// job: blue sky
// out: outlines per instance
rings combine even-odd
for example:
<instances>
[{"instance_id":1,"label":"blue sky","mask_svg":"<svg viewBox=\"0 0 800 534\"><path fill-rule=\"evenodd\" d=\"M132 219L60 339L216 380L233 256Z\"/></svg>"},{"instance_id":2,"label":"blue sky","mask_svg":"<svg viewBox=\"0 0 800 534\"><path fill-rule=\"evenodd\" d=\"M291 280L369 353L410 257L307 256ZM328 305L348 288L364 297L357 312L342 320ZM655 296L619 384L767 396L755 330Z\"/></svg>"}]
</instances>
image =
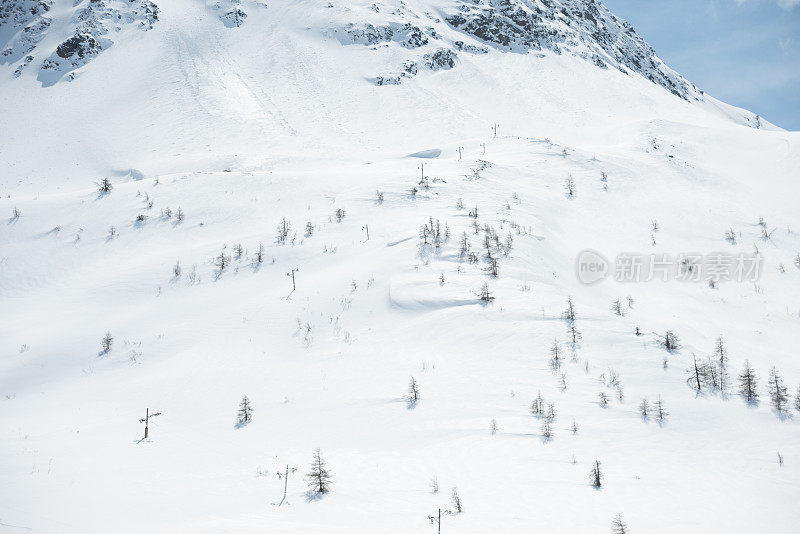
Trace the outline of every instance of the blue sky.
<instances>
[{"instance_id":1,"label":"blue sky","mask_svg":"<svg viewBox=\"0 0 800 534\"><path fill-rule=\"evenodd\" d=\"M728 103L751 110L785 129L800 130L800 0L602 0L612 12L630 22L641 36L650 43L665 62L708 93Z\"/></svg>"}]
</instances>

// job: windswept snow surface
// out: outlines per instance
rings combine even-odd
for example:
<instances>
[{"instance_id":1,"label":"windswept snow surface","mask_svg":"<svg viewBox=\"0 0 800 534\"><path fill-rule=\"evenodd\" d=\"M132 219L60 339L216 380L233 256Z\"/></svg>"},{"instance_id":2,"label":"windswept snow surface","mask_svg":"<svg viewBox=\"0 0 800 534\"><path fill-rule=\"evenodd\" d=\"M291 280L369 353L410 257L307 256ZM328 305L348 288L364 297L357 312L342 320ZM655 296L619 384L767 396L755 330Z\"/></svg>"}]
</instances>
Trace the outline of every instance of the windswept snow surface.
<instances>
[{"instance_id":1,"label":"windswept snow surface","mask_svg":"<svg viewBox=\"0 0 800 534\"><path fill-rule=\"evenodd\" d=\"M184 532L369 533L434 532L427 516L451 507L450 488L458 488L465 511L442 518L442 532L608 532L618 512L633 532L794 532L800 495L800 411L774 412L767 391L768 370L777 367L793 400L800 384L800 268L794 261L800 250L800 137L705 95L698 101L682 99L638 74L600 68L574 54L508 52L457 31L443 21L457 2L276 2L161 1L153 29L113 32L114 43L66 79L42 88L34 61L15 78L15 63L0 69L0 483L0 527L11 532ZM580 284L574 260L586 248L612 258L621 253L751 253L757 248L764 262L759 283L660 282ZM329 30L355 24L406 21L441 36L418 51L393 40L370 45L341 43ZM729 350L730 395L692 389L686 381L693 354L705 362L721 335ZM453 69L421 70L398 85L375 85L372 80L457 39L486 53L462 52ZM318 447L333 476L330 494L306 495L305 474ZM747 404L734 390L746 358L759 376L760 404ZM549 441L528 408L539 392L557 411ZM484 224L497 232L498 277L485 272ZM639 415L638 404L661 396L670 415L663 424ZM573 347L562 314L571 297L581 338ZM236 409L245 394L255 408L252 423L236 428ZM682 348L672 354L657 346L657 335L669 330L680 335ZM436 248L420 230L437 220L450 236ZM46 34L35 60L48 58L65 36ZM591 488L588 473L595 459L602 463L603 487ZM413 375L422 397L411 407L404 397ZM556 338L565 360L554 372L549 353ZM241 26L220 19L230 8L245 12ZM156 410L147 441L138 420ZM282 506L283 482L275 474L294 466ZM459 251L464 231L477 264ZM74 3L54 0L50 14L68 11ZM485 282L495 298L487 305L477 297ZM283 218L291 225L285 243L276 239ZM108 176L114 189L101 195L95 184ZM100 351L106 331L115 337L110 352ZM577 193L569 199L563 185L571 174ZM615 298L624 302L624 317L610 311ZM70 26L56 15L49 31ZM221 253L231 261L223 271L215 262ZM608 383L618 374L624 396Z\"/></svg>"}]
</instances>

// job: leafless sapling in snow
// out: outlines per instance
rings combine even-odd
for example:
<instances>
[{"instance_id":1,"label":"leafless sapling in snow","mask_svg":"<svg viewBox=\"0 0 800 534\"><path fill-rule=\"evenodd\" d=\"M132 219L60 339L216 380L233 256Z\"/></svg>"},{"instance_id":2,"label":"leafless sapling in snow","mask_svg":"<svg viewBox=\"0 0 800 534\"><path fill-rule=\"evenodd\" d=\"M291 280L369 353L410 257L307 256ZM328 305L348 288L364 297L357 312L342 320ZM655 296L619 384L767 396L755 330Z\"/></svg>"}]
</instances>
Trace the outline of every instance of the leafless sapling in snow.
<instances>
[{"instance_id":1,"label":"leafless sapling in snow","mask_svg":"<svg viewBox=\"0 0 800 534\"><path fill-rule=\"evenodd\" d=\"M246 395L242 397L240 402L239 409L237 413L237 425L242 426L247 424L251 421L252 417L253 409L249 399Z\"/></svg>"},{"instance_id":2,"label":"leafless sapling in snow","mask_svg":"<svg viewBox=\"0 0 800 534\"><path fill-rule=\"evenodd\" d=\"M562 362L561 349L558 340L554 339L550 349L551 360L550 361L551 367L554 369L558 369Z\"/></svg>"},{"instance_id":3,"label":"leafless sapling in snow","mask_svg":"<svg viewBox=\"0 0 800 534\"><path fill-rule=\"evenodd\" d=\"M291 228L291 223L284 217L281 221L277 227L276 234L276 242L279 244L285 244L288 238Z\"/></svg>"},{"instance_id":4,"label":"leafless sapling in snow","mask_svg":"<svg viewBox=\"0 0 800 534\"><path fill-rule=\"evenodd\" d=\"M543 418L541 422L541 434L542 438L545 442L550 440L553 434L552 431L552 427L550 422L547 418Z\"/></svg>"},{"instance_id":5,"label":"leafless sapling in snow","mask_svg":"<svg viewBox=\"0 0 800 534\"><path fill-rule=\"evenodd\" d=\"M642 399L639 405L639 412L641 416L643 419L647 419L649 416L650 410L650 406L648 401L647 398L642 398Z\"/></svg>"},{"instance_id":6,"label":"leafless sapling in snow","mask_svg":"<svg viewBox=\"0 0 800 534\"><path fill-rule=\"evenodd\" d=\"M681 346L680 341L678 336L674 331L668 330L663 336L659 336L659 344L665 349L670 352L674 352L680 350Z\"/></svg>"},{"instance_id":7,"label":"leafless sapling in snow","mask_svg":"<svg viewBox=\"0 0 800 534\"><path fill-rule=\"evenodd\" d=\"M573 322L567 326L568 335L573 346L577 345L582 337L582 335Z\"/></svg>"},{"instance_id":8,"label":"leafless sapling in snow","mask_svg":"<svg viewBox=\"0 0 800 534\"><path fill-rule=\"evenodd\" d=\"M745 399L749 403L754 403L758 401L757 382L757 378L754 371L750 366L749 361L745 359L744 369L738 378L739 388L739 392Z\"/></svg>"},{"instance_id":9,"label":"leafless sapling in snow","mask_svg":"<svg viewBox=\"0 0 800 534\"><path fill-rule=\"evenodd\" d=\"M622 303L620 299L616 299L612 304L611 309L616 315L620 316L624 316L625 314L625 310Z\"/></svg>"},{"instance_id":10,"label":"leafless sapling in snow","mask_svg":"<svg viewBox=\"0 0 800 534\"><path fill-rule=\"evenodd\" d=\"M315 450L310 471L306 475L309 488L311 493L321 495L329 492L332 477L328 469L325 460L322 458L320 448Z\"/></svg>"},{"instance_id":11,"label":"leafless sapling in snow","mask_svg":"<svg viewBox=\"0 0 800 534\"><path fill-rule=\"evenodd\" d=\"M799 385L795 397L794 406L796 410L800 411L800 387Z\"/></svg>"},{"instance_id":12,"label":"leafless sapling in snow","mask_svg":"<svg viewBox=\"0 0 800 534\"><path fill-rule=\"evenodd\" d=\"M107 331L101 341L102 351L104 354L108 354L112 347L114 339L110 332L111 331Z\"/></svg>"},{"instance_id":13,"label":"leafless sapling in snow","mask_svg":"<svg viewBox=\"0 0 800 534\"><path fill-rule=\"evenodd\" d=\"M574 179L570 173L565 181L564 185L566 194L568 198L574 198L576 194L576 189Z\"/></svg>"},{"instance_id":14,"label":"leafless sapling in snow","mask_svg":"<svg viewBox=\"0 0 800 534\"><path fill-rule=\"evenodd\" d=\"M484 283L481 288L480 292L478 294L480 300L485 303L488 303L494 300L495 297L492 294L487 283Z\"/></svg>"},{"instance_id":15,"label":"leafless sapling in snow","mask_svg":"<svg viewBox=\"0 0 800 534\"><path fill-rule=\"evenodd\" d=\"M256 249L255 256L255 260L258 264L263 263L264 259L264 246L262 242L259 242L258 248Z\"/></svg>"},{"instance_id":16,"label":"leafless sapling in snow","mask_svg":"<svg viewBox=\"0 0 800 534\"><path fill-rule=\"evenodd\" d=\"M234 245L233 250L234 258L239 259L243 256L244 252L243 245L242 247L241 243L238 243Z\"/></svg>"},{"instance_id":17,"label":"leafless sapling in snow","mask_svg":"<svg viewBox=\"0 0 800 534\"><path fill-rule=\"evenodd\" d=\"M181 276L182 270L181 266L179 261L176 261L175 265L173 267L173 273L175 278L179 278Z\"/></svg>"},{"instance_id":18,"label":"leafless sapling in snow","mask_svg":"<svg viewBox=\"0 0 800 534\"><path fill-rule=\"evenodd\" d=\"M545 411L545 402L540 391L535 399L531 402L530 408L531 414L535 417L540 417L544 415Z\"/></svg>"},{"instance_id":19,"label":"leafless sapling in snow","mask_svg":"<svg viewBox=\"0 0 800 534\"><path fill-rule=\"evenodd\" d=\"M652 411L656 420L660 423L662 423L666 420L669 415L665 408L661 395L658 395L652 406Z\"/></svg>"},{"instance_id":20,"label":"leafless sapling in snow","mask_svg":"<svg viewBox=\"0 0 800 534\"><path fill-rule=\"evenodd\" d=\"M612 526L611 530L612 534L628 534L629 532L627 525L623 520L621 514L617 514L614 518L612 522Z\"/></svg>"},{"instance_id":21,"label":"leafless sapling in snow","mask_svg":"<svg viewBox=\"0 0 800 534\"><path fill-rule=\"evenodd\" d=\"M406 397L406 400L409 407L413 407L417 404L420 399L420 394L418 385L414 377L411 377Z\"/></svg>"},{"instance_id":22,"label":"leafless sapling in snow","mask_svg":"<svg viewBox=\"0 0 800 534\"><path fill-rule=\"evenodd\" d=\"M112 184L108 178L104 178L98 185L98 189L100 193L108 193L113 189L113 185Z\"/></svg>"},{"instance_id":23,"label":"leafless sapling in snow","mask_svg":"<svg viewBox=\"0 0 800 534\"><path fill-rule=\"evenodd\" d=\"M601 470L601 463L596 459L590 472L590 482L593 487L598 488L602 487L602 480L603 476Z\"/></svg>"},{"instance_id":24,"label":"leafless sapling in snow","mask_svg":"<svg viewBox=\"0 0 800 534\"><path fill-rule=\"evenodd\" d=\"M785 414L789 407L789 395L781 377L774 366L770 368L768 383L768 389L772 406L780 414Z\"/></svg>"},{"instance_id":25,"label":"leafless sapling in snow","mask_svg":"<svg viewBox=\"0 0 800 534\"><path fill-rule=\"evenodd\" d=\"M574 304L570 296L569 298L568 296L567 305L562 315L562 319L568 322L573 322L576 318L576 313Z\"/></svg>"},{"instance_id":26,"label":"leafless sapling in snow","mask_svg":"<svg viewBox=\"0 0 800 534\"><path fill-rule=\"evenodd\" d=\"M725 365L727 362L728 357L727 348L724 341L723 337L719 336L715 343L714 356L719 360L720 364Z\"/></svg>"},{"instance_id":27,"label":"leafless sapling in snow","mask_svg":"<svg viewBox=\"0 0 800 534\"><path fill-rule=\"evenodd\" d=\"M217 267L218 267L220 272L224 271L230 263L230 256L225 254L223 250L215 259L214 262Z\"/></svg>"},{"instance_id":28,"label":"leafless sapling in snow","mask_svg":"<svg viewBox=\"0 0 800 534\"><path fill-rule=\"evenodd\" d=\"M705 377L705 371L702 363L698 364L696 356L692 353L693 359L693 364L689 371L689 376L687 381L697 392L701 392L701 377Z\"/></svg>"},{"instance_id":29,"label":"leafless sapling in snow","mask_svg":"<svg viewBox=\"0 0 800 534\"><path fill-rule=\"evenodd\" d=\"M451 488L451 503L454 513L458 514L463 512L463 506L461 498L456 487Z\"/></svg>"}]
</instances>

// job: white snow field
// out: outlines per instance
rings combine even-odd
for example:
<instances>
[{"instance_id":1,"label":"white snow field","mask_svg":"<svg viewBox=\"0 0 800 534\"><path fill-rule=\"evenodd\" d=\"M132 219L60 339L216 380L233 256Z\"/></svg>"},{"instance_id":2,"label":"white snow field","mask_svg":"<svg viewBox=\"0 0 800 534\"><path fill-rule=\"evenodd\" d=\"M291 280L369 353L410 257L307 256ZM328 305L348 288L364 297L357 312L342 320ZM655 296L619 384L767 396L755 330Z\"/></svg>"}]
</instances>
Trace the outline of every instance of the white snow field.
<instances>
[{"instance_id":1,"label":"white snow field","mask_svg":"<svg viewBox=\"0 0 800 534\"><path fill-rule=\"evenodd\" d=\"M617 513L633 533L799 532L800 517L800 412L794 407L800 381L800 137L686 86L685 100L630 69L600 68L578 50L520 49L481 40L445 21L462 3L454 0L207 2L200 0L159 0L157 21L144 32L138 4L104 0L105 48L75 61L78 67L40 67L73 32L79 10L98 3L51 0L45 31L30 53L14 47L0 78L0 532L86 533L165 532L373 533L436 532L428 516L452 508L451 489L457 487L464 511L442 517L442 533L610 532ZM753 254L762 259L759 282L614 281L585 286L576 275L576 257L587 248L604 254ZM716 362L715 343L723 336L731 384L724 394L705 377L699 393L687 380L693 359ZM342 37L348 24L394 24L393 37L365 45ZM310 494L305 478L318 447L333 477L328 494ZM747 359L758 377L759 403L743 400L737 380ZM774 409L767 386L774 365L790 395L785 412ZM452 68L424 68L426 55L442 45L458 52ZM417 48L398 42L407 22L423 29L430 42ZM547 416L531 415L538 392L554 407L550 439L543 436ZM640 416L640 402L661 395L668 417ZM599 5L589 0L511 0L524 6ZM0 28L0 47L32 34L7 23ZM237 409L244 394L255 408L250 423L237 426ZM678 351L661 348L658 338L669 330L681 337ZM592 488L589 471L600 461L603 486ZM421 397L413 406L405 399L413 376ZM283 483L275 474L294 466L282 505ZM439 246L421 228L439 221ZM396 84L376 85L378 77L403 71ZM487 272L486 235L498 275ZM146 441L140 418L155 411ZM569 298L575 304L574 322L562 317ZM107 331L114 337L109 352L100 346ZM290 226L283 243L278 229L284 218ZM571 175L576 189L570 198L564 185ZM478 299L485 283L495 300ZM555 339L562 362L551 365ZM114 189L97 192L104 177ZM624 316L611 311L619 298ZM582 336L571 343L570 325Z\"/></svg>"}]
</instances>

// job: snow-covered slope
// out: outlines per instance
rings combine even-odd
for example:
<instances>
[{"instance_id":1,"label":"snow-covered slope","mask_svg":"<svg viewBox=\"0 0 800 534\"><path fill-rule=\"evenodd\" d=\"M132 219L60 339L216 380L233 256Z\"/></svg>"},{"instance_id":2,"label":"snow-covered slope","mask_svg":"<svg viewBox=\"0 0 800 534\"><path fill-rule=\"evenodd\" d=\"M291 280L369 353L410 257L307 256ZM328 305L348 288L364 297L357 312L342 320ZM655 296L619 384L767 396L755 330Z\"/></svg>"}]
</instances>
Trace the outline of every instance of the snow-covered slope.
<instances>
[{"instance_id":1,"label":"snow-covered slope","mask_svg":"<svg viewBox=\"0 0 800 534\"><path fill-rule=\"evenodd\" d=\"M768 371L775 365L794 400L800 380L796 349L800 342L800 223L797 210L800 137L705 95L662 63L643 40L596 1L267 2L186 0L77 2L5 2L0 11L0 46L10 50L0 76L0 443L0 527L41 532L434 532L427 515L451 508L451 487L463 498L464 513L442 517L442 532L608 532L618 512L634 532L793 532L800 493L799 411L774 412L767 391ZM575 260L584 248L603 254L752 254L763 261L759 282L605 282L588 286L576 279ZM731 387L726 395L704 382L699 393L686 383L694 360L708 362L721 335L727 347ZM334 476L330 494L306 494L305 474L318 447ZM759 377L760 404L742 401L735 380L748 359ZM556 410L549 428L529 410L539 392ZM669 414L664 421L639 415L639 404L661 397ZM250 424L235 426L238 403L247 394L255 410ZM681 337L680 350L663 350L658 338L670 329ZM602 464L603 488L590 487L589 472L595 459ZM413 376L422 397L412 406L405 397ZM147 408L156 413L145 441L140 422ZM293 466L285 504L280 470ZM562 317L569 298L578 313L572 322ZM114 338L108 353L100 348L107 331ZM113 189L101 194L96 184L106 177ZM495 300L478 299L485 283ZM562 360L553 367L554 342Z\"/></svg>"}]
</instances>

